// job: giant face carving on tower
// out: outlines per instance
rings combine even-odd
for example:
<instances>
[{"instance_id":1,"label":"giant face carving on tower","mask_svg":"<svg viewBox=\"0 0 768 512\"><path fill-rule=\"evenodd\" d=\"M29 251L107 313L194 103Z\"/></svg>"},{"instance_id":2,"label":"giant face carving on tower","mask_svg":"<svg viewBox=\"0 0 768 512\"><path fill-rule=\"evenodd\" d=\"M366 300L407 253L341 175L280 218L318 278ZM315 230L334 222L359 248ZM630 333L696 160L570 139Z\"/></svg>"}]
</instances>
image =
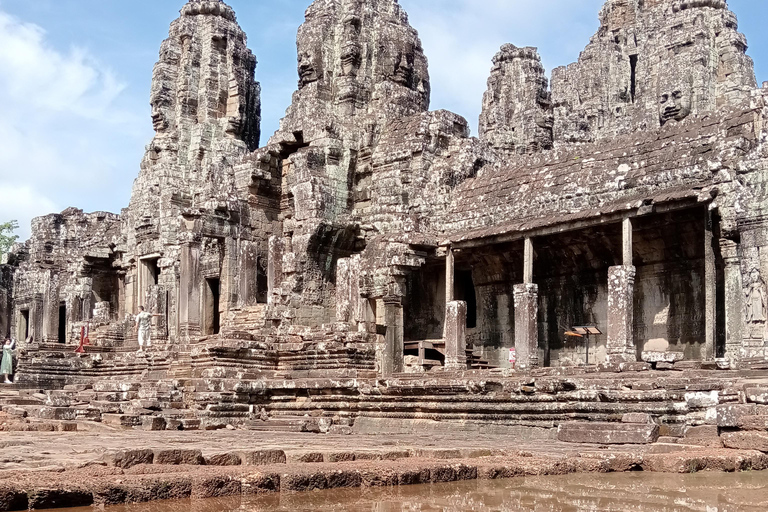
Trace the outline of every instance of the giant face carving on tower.
<instances>
[{"instance_id":1,"label":"giant face carving on tower","mask_svg":"<svg viewBox=\"0 0 768 512\"><path fill-rule=\"evenodd\" d=\"M681 121L690 115L692 107L692 88L690 80L684 80L674 85L668 85L660 90L659 103L659 110L660 122L662 126L672 120Z\"/></svg>"}]
</instances>

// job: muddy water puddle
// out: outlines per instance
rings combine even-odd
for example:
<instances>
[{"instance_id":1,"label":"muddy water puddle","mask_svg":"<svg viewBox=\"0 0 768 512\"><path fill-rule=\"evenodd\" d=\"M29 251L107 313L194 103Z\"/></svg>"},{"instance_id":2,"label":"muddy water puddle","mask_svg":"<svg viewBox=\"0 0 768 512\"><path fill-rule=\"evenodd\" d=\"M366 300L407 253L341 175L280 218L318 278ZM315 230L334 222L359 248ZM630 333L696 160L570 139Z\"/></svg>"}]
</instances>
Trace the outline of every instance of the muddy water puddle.
<instances>
[{"instance_id":1,"label":"muddy water puddle","mask_svg":"<svg viewBox=\"0 0 768 512\"><path fill-rule=\"evenodd\" d=\"M768 472L749 472L736 474L704 473L688 475L634 473L603 475L590 474L491 481L475 481L382 489L352 489L276 495L248 498L231 498L194 501L190 500L107 507L107 512L287 512L320 511L361 512L461 512L468 511L491 512L533 511L584 512L588 511L689 512L765 512L768 508ZM86 512L94 509L65 509L69 512Z\"/></svg>"}]
</instances>

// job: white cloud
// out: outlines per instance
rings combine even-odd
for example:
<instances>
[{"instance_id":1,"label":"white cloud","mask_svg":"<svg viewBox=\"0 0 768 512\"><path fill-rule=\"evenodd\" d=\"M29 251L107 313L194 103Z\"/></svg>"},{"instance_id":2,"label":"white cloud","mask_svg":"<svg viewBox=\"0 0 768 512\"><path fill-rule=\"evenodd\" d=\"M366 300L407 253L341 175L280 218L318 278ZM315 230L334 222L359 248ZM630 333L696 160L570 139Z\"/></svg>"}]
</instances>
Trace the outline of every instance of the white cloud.
<instances>
[{"instance_id":1,"label":"white cloud","mask_svg":"<svg viewBox=\"0 0 768 512\"><path fill-rule=\"evenodd\" d=\"M29 235L29 222L42 211L56 211L61 209L54 202L28 186L10 186L0 185L0 219L4 219L1 223L17 219L20 223L20 228L16 234L20 235L21 239L26 239Z\"/></svg>"},{"instance_id":2,"label":"white cloud","mask_svg":"<svg viewBox=\"0 0 768 512\"><path fill-rule=\"evenodd\" d=\"M126 88L110 69L96 60L85 49L73 47L66 51L60 51L48 42L46 32L39 26L25 22L0 10L0 141L0 222L17 218L21 226L19 234L24 238L28 237L31 218L61 210L70 205L91 209L114 209L113 204L125 204L114 197L127 197L131 177L136 173L126 173L126 166L138 166L139 157L134 152L143 145L138 141L146 136L140 127L146 123L130 108L117 106Z\"/></svg>"},{"instance_id":3,"label":"white cloud","mask_svg":"<svg viewBox=\"0 0 768 512\"><path fill-rule=\"evenodd\" d=\"M485 0L400 0L409 14L411 24L419 31L428 60L433 92L431 109L443 108L454 111L466 117L475 133L493 57L504 43L510 43L520 46L537 46L547 69L575 61L579 52L587 43L597 27L597 15L604 0Z\"/></svg>"}]
</instances>

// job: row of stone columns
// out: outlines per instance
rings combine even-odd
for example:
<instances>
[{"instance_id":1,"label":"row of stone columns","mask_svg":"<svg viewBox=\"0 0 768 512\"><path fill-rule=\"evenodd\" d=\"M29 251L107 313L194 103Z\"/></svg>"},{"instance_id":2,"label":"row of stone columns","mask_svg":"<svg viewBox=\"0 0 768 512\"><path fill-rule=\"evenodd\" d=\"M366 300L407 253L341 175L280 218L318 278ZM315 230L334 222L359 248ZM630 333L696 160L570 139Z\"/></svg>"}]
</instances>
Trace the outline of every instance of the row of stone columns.
<instances>
[{"instance_id":1,"label":"row of stone columns","mask_svg":"<svg viewBox=\"0 0 768 512\"><path fill-rule=\"evenodd\" d=\"M622 264L608 268L608 317L606 350L609 363L633 362L637 360L637 351L634 340L634 290L637 270L633 263L633 223L631 217L622 221ZM524 240L524 258L523 283L513 286L515 318L515 343L518 365L522 369L534 368L540 365L538 343L538 285L533 282L534 254L533 240L529 237ZM446 255L446 307L444 332L446 355L446 366L452 369L467 368L466 335L467 303L454 300L455 258L450 246ZM726 308L727 356L731 357L738 352L741 341L741 272L736 243L720 240L725 266L726 296L739 298L739 303ZM704 358L711 361L716 357L716 269L712 213L708 211L705 223L705 342ZM402 371L403 347L402 330L402 301L385 299L387 332L384 375Z\"/></svg>"}]
</instances>

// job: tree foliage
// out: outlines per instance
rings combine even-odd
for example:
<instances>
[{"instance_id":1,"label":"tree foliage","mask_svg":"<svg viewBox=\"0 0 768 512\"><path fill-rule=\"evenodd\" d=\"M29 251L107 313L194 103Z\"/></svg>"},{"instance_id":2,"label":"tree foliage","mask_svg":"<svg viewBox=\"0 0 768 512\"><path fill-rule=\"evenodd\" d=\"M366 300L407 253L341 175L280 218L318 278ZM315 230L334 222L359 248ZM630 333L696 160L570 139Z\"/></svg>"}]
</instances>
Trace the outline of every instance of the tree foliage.
<instances>
[{"instance_id":1,"label":"tree foliage","mask_svg":"<svg viewBox=\"0 0 768 512\"><path fill-rule=\"evenodd\" d=\"M20 227L16 219L8 222L0 224L0 258L1 260L3 255L8 253L19 237L13 234L14 231Z\"/></svg>"}]
</instances>

